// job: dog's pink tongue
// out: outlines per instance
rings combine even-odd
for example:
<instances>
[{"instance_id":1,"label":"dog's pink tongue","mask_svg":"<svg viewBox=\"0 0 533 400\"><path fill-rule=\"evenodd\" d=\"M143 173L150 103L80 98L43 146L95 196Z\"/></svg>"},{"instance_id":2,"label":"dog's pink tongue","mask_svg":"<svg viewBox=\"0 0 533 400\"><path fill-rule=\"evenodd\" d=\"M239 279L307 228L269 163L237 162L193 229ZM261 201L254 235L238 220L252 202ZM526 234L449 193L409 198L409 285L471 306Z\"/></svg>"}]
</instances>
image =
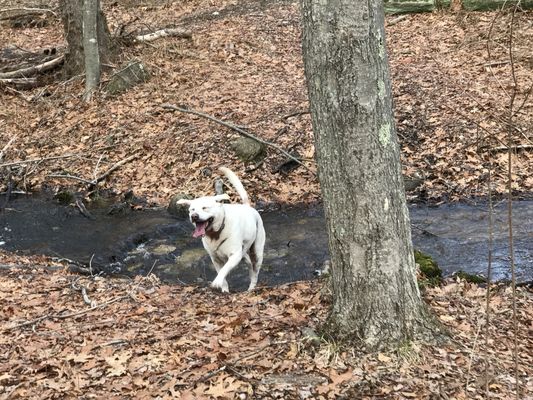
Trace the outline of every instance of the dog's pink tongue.
<instances>
[{"instance_id":1,"label":"dog's pink tongue","mask_svg":"<svg viewBox=\"0 0 533 400\"><path fill-rule=\"evenodd\" d=\"M203 222L200 222L196 223L196 226L194 231L192 235L195 238L203 236L206 234L205 228L207 227L207 221Z\"/></svg>"}]
</instances>

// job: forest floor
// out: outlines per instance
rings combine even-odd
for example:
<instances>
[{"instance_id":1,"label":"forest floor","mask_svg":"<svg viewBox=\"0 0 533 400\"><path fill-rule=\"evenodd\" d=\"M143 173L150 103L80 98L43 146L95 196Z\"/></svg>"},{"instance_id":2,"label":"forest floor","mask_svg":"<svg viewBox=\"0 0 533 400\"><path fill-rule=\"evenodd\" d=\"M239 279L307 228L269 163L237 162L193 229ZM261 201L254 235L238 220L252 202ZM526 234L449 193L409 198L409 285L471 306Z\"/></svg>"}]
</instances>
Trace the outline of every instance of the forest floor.
<instances>
[{"instance_id":1,"label":"forest floor","mask_svg":"<svg viewBox=\"0 0 533 400\"><path fill-rule=\"evenodd\" d=\"M515 337L510 287L504 285L493 287L490 303L490 325L486 328L486 289L462 281L449 281L443 286L426 290L424 297L442 332L447 332L448 339L435 344L414 342L392 351L364 354L316 334L327 313L330 295L322 281L295 283L272 288L261 288L251 293L221 294L205 288L162 284L154 275L127 280L86 277L40 267L8 268L0 276L0 398L77 398L119 398L200 399L209 398L274 399L382 399L483 399L487 388L493 399L513 399L516 379L513 354L517 354L521 399L532 399L533 390L533 295L530 289L519 287L516 300L517 316Z\"/></svg>"},{"instance_id":2,"label":"forest floor","mask_svg":"<svg viewBox=\"0 0 533 400\"><path fill-rule=\"evenodd\" d=\"M86 190L84 183L51 175L71 175L89 180L124 159L134 156L99 185L122 193L129 190L156 203L165 204L174 193L211 194L217 166L226 165L237 171L255 202L298 204L321 199L314 161L285 174L276 171L285 158L271 147L263 164L254 170L237 159L228 144L238 133L197 116L164 110L162 104L182 105L246 128L250 132L311 161L314 151L301 54L299 6L295 1L254 1L196 0L184 2L125 2L114 2L104 9L112 31L130 34L172 26L182 27L192 32L192 39L167 38L143 44L126 45L114 69L106 74L102 85L130 59L142 60L153 77L147 82L117 97L100 96L88 105L80 101L84 89L82 75L66 81L59 72L45 76L45 86L25 91L6 86L0 92L0 144L16 137L4 153L0 168L6 163L37 159L41 161L10 166L11 183L19 190L36 190L48 187L74 186ZM507 182L507 118L513 81L508 54L510 16L493 13L441 13L387 17L387 32L398 135L400 140L404 175L421 178L421 184L409 198L433 203L466 200L486 195L490 167L494 193L505 193ZM533 84L532 31L532 12L515 15L513 47L515 74L517 82L512 129L512 189L518 195L531 196L533 185L533 102L528 95ZM56 18L43 27L10 28L3 25L0 36L5 48L17 46L34 54L49 49L65 50L61 21ZM5 49L0 56L0 71L11 64ZM7 186L7 178L0 180L0 192ZM67 155L73 157L40 160L44 158Z\"/></svg>"},{"instance_id":3,"label":"forest floor","mask_svg":"<svg viewBox=\"0 0 533 400\"><path fill-rule=\"evenodd\" d=\"M504 285L493 288L488 335L485 323L485 289L459 280L425 291L423 298L451 339L435 346L416 342L396 351L364 355L324 338L310 338L327 314L330 299L324 281L304 282L225 296L202 287L164 285L154 275L128 280L73 275L60 266L50 268L50 259L0 253L0 264L33 266L1 268L0 287L0 398L345 398L450 399L483 398L487 386L491 398L514 399L515 375L513 355L517 353L521 398L533 398L533 293L527 286L518 288L516 326L513 322L510 288ZM262 165L256 169L237 160L228 145L235 132L202 118L163 109L161 104L183 105L246 128L254 134L311 160L314 150L300 48L300 15L296 1L258 1L194 0L179 2L122 0L103 3L112 32L136 33L175 25L192 31L192 39L165 38L150 43L126 45L113 70L106 72L103 84L131 58L143 60L152 79L117 97L98 96L88 105L80 101L84 89L82 76L67 80L57 71L41 77L43 86L24 91L5 84L0 91L0 190L28 191L72 189L87 193L84 183L50 177L54 174L71 175L89 180L126 158L134 156L99 185L120 195L130 190L154 204L165 205L174 193L211 194L217 166L226 165L237 171L254 202L292 204L313 203L321 200L314 162L284 174L277 171L284 158L271 147ZM495 194L504 194L507 183L507 136L510 96L514 86L508 54L510 16L493 13L437 13L388 17L386 27L397 122L404 174L421 180L409 199L434 203L468 200L486 196L490 169ZM533 79L531 12L516 14L513 41L515 76L517 81L512 128L512 188L517 197L530 197L533 190L533 104L529 95ZM0 73L13 63L6 48L17 47L38 55L48 48L63 53L65 46L60 19L48 17L44 26L12 28L4 22L0 30ZM11 8L10 1L2 0L0 8Z\"/></svg>"}]
</instances>

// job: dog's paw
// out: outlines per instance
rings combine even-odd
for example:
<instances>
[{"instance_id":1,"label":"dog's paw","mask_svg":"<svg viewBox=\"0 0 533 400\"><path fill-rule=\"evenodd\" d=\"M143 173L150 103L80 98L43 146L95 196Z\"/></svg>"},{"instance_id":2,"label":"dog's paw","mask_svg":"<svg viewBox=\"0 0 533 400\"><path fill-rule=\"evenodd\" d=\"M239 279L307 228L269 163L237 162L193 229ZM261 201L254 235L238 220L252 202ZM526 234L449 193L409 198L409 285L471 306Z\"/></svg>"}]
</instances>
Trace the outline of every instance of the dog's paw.
<instances>
[{"instance_id":1,"label":"dog's paw","mask_svg":"<svg viewBox=\"0 0 533 400\"><path fill-rule=\"evenodd\" d=\"M211 283L211 287L215 289L221 290L224 293L228 293L229 291L228 285L226 280L224 279L219 279L218 277Z\"/></svg>"}]
</instances>

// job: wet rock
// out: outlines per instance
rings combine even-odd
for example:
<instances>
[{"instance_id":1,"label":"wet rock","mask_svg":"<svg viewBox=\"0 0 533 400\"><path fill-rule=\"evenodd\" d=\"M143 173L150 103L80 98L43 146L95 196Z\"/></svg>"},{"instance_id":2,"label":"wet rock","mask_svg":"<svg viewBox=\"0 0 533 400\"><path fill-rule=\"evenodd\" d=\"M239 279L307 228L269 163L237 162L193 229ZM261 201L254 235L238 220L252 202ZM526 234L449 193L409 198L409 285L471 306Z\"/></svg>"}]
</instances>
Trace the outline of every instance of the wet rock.
<instances>
[{"instance_id":1,"label":"wet rock","mask_svg":"<svg viewBox=\"0 0 533 400\"><path fill-rule=\"evenodd\" d=\"M110 215L123 216L131 213L132 211L130 204L126 202L122 202L120 203L116 203L112 205L108 208L107 214Z\"/></svg>"},{"instance_id":2,"label":"wet rock","mask_svg":"<svg viewBox=\"0 0 533 400\"><path fill-rule=\"evenodd\" d=\"M152 249L151 253L155 255L162 255L169 254L175 251L177 247L173 246L164 244L162 244Z\"/></svg>"},{"instance_id":3,"label":"wet rock","mask_svg":"<svg viewBox=\"0 0 533 400\"><path fill-rule=\"evenodd\" d=\"M264 159L266 155L266 146L256 140L250 138L244 137L240 137L230 142L230 146L240 160L244 162L258 162Z\"/></svg>"},{"instance_id":4,"label":"wet rock","mask_svg":"<svg viewBox=\"0 0 533 400\"><path fill-rule=\"evenodd\" d=\"M179 218L188 218L188 206L184 205L176 204L181 199L193 199L192 195L182 193L178 193L172 197L167 208L168 213Z\"/></svg>"},{"instance_id":5,"label":"wet rock","mask_svg":"<svg viewBox=\"0 0 533 400\"><path fill-rule=\"evenodd\" d=\"M141 83L146 82L150 76L143 63L137 60L135 60L128 63L125 67L121 67L117 73L111 77L110 81L104 90L110 95L118 95Z\"/></svg>"},{"instance_id":6,"label":"wet rock","mask_svg":"<svg viewBox=\"0 0 533 400\"><path fill-rule=\"evenodd\" d=\"M193 249L188 249L183 252L178 258L176 264L180 267L192 267L198 264L199 260L207 254L203 248L195 248Z\"/></svg>"}]
</instances>

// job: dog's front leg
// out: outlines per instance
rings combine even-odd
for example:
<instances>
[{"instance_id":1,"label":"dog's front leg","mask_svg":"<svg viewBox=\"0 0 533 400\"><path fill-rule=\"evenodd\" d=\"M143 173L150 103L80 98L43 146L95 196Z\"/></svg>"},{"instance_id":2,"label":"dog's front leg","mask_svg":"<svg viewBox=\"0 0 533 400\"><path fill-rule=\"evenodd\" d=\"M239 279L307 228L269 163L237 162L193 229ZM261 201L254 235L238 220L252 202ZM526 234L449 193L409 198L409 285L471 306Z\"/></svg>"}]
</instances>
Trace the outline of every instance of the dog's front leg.
<instances>
[{"instance_id":1,"label":"dog's front leg","mask_svg":"<svg viewBox=\"0 0 533 400\"><path fill-rule=\"evenodd\" d=\"M242 251L231 254L227 261L224 265L218 272L217 276L211 285L214 288L220 289L223 292L229 292L227 283L226 278L229 273L232 269L238 265L243 256Z\"/></svg>"},{"instance_id":2,"label":"dog's front leg","mask_svg":"<svg viewBox=\"0 0 533 400\"><path fill-rule=\"evenodd\" d=\"M211 258L216 271L218 277L218 274L224 265L223 263L219 262L219 260L215 257L212 255L211 254ZM222 292L229 292L229 289L228 284L226 279L224 279L221 287Z\"/></svg>"}]
</instances>

